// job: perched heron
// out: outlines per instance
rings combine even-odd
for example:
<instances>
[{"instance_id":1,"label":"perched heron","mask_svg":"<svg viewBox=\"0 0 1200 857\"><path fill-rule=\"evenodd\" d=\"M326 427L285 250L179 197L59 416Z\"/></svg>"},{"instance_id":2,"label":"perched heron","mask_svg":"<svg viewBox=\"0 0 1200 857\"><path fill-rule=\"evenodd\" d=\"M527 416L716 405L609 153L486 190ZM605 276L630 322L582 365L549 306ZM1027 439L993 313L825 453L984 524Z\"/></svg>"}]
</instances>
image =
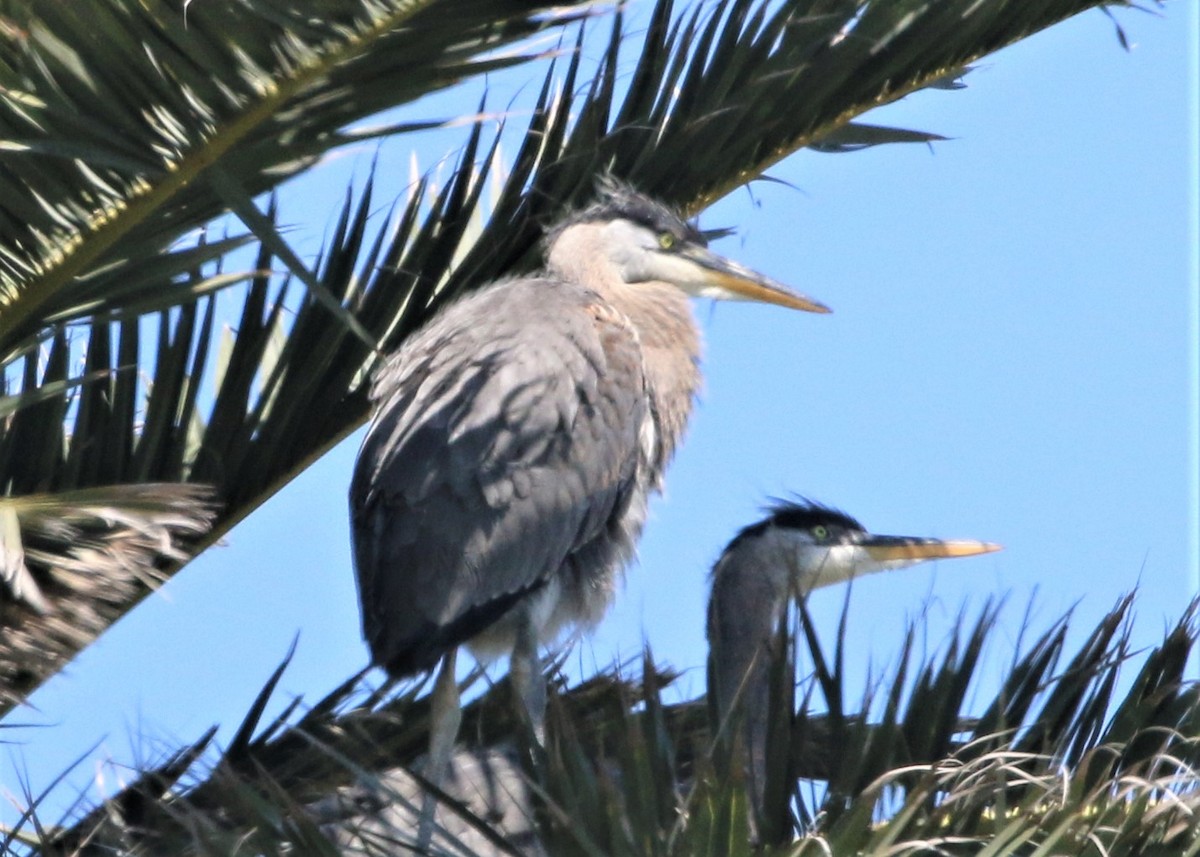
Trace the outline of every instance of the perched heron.
<instances>
[{"instance_id":1,"label":"perched heron","mask_svg":"<svg viewBox=\"0 0 1200 857\"><path fill-rule=\"evenodd\" d=\"M792 599L863 574L899 568L937 558L969 556L999 550L999 545L976 541L958 541L873 535L847 514L811 502L786 502L775 505L765 519L743 529L725 548L713 568L708 619L711 668L709 694L715 697L717 718L713 731L726 727L736 707L744 738L740 746L755 811L762 812L770 670L775 628ZM455 750L443 788L524 854L543 854L534 823L533 794L520 763L510 746ZM405 768L382 773L372 786L356 785L323 802L318 814L345 853L409 840L421 814L422 786ZM438 848L453 854L507 854L451 807L437 808Z\"/></svg>"},{"instance_id":2,"label":"perched heron","mask_svg":"<svg viewBox=\"0 0 1200 857\"><path fill-rule=\"evenodd\" d=\"M609 184L595 204L564 219L549 232L543 272L487 285L451 305L403 344L373 377L374 416L357 461L349 496L363 629L375 662L397 678L441 667L432 695L431 770L436 779L450 754L460 721L454 653L465 642L479 658L511 652L510 676L536 734L540 734L546 696L536 648L568 626L590 626L610 604L619 570L632 559L650 491L656 490L683 432L698 387L700 342L687 297L755 300L818 313L828 308L705 248L704 235L669 209L623 186Z\"/></svg>"},{"instance_id":3,"label":"perched heron","mask_svg":"<svg viewBox=\"0 0 1200 857\"><path fill-rule=\"evenodd\" d=\"M713 568L707 632L710 648L710 695L714 697L720 720L729 719L736 706L742 727L747 780L755 809L761 813L765 782L769 700L768 673L773 656L774 631L792 599L805 596L808 592L862 575L906 567L932 559L973 556L1000 550L997 544L975 541L959 541L870 534L857 520L833 508L806 502L777 502L766 518L742 530L727 546Z\"/></svg>"}]
</instances>

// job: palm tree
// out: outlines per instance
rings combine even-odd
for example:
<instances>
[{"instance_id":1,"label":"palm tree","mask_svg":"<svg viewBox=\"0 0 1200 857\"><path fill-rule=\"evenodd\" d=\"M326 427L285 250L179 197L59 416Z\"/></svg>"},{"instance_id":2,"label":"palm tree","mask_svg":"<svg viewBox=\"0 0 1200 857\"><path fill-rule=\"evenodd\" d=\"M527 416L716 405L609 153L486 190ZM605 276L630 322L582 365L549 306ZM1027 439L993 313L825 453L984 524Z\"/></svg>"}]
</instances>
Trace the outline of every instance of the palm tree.
<instances>
[{"instance_id":1,"label":"palm tree","mask_svg":"<svg viewBox=\"0 0 1200 857\"><path fill-rule=\"evenodd\" d=\"M118 617L366 419L364 378L372 363L459 292L531 264L539 225L589 192L596 173L606 169L693 213L805 145L835 150L876 143L933 139L930 135L855 123L857 115L923 87L947 84L979 57L1100 2L1073 0L1022 5L993 0L874 4L813 0L769 4L732 0L716 10L658 2L643 42L635 48L623 41L619 14L611 24L586 4L464 0L97 2L86 5L11 1L0 5L0 357L5 362L0 457L6 495L0 503L4 582L11 594L0 609L0 703L7 712ZM410 134L440 122L395 122L385 111L466 79L518 65L540 80L517 154L503 164L483 122L465 123L458 166L440 188L422 179L399 206L394 230L377 236L369 226L371 191L348 203L315 267L299 258L259 197L340 147L380 136ZM567 49L547 73L534 63L552 51L528 40L539 33L557 34L570 46L584 28L612 27L608 50L595 70ZM236 336L223 341L216 295L235 301ZM485 179L501 176L495 199L483 204ZM635 68L626 88L617 70Z\"/></svg>"}]
</instances>

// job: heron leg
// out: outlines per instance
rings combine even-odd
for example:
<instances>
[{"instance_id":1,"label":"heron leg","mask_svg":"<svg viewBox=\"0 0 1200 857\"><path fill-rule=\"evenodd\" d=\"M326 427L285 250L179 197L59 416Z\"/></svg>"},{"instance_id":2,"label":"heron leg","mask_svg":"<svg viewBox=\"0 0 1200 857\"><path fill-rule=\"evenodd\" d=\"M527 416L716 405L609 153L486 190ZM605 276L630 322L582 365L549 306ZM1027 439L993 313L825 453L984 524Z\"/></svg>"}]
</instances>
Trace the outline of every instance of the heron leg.
<instances>
[{"instance_id":1,"label":"heron leg","mask_svg":"<svg viewBox=\"0 0 1200 857\"><path fill-rule=\"evenodd\" d=\"M520 699L524 713L538 743L544 745L544 725L547 691L538 653L538 634L531 614L526 610L518 624L510 666L510 677L516 697Z\"/></svg>"},{"instance_id":2,"label":"heron leg","mask_svg":"<svg viewBox=\"0 0 1200 857\"><path fill-rule=\"evenodd\" d=\"M461 722L460 696L455 673L457 649L452 649L444 655L430 700L430 745L426 775L433 784L444 789L449 779L451 758ZM418 849L428 849L432 839L437 800L433 794L427 792L424 796L418 831Z\"/></svg>"}]
</instances>

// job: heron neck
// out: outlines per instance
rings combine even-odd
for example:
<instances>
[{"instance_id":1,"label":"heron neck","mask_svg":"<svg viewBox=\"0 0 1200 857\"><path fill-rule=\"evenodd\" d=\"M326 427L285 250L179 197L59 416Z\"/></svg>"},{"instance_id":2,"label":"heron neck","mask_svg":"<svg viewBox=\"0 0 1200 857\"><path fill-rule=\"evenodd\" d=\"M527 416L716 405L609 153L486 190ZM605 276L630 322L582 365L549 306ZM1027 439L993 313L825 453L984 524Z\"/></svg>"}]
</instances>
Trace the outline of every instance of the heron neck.
<instances>
[{"instance_id":1,"label":"heron neck","mask_svg":"<svg viewBox=\"0 0 1200 857\"><path fill-rule=\"evenodd\" d=\"M709 662L709 691L716 703L716 713L723 729L730 718L739 726L743 737L741 749L755 807L761 812L765 788L770 701L770 677L773 663L784 655L779 646L782 640L773 632L787 607L787 578L777 572L786 566L777 564L768 539L756 538L751 542L723 555L714 569L708 618Z\"/></svg>"},{"instance_id":2,"label":"heron neck","mask_svg":"<svg viewBox=\"0 0 1200 857\"><path fill-rule=\"evenodd\" d=\"M647 385L658 418L663 465L669 461L683 433L700 385L699 363L701 352L701 341L688 298L674 285L655 283L640 283L631 285L621 284L613 289L612 301L630 320L638 333Z\"/></svg>"}]
</instances>

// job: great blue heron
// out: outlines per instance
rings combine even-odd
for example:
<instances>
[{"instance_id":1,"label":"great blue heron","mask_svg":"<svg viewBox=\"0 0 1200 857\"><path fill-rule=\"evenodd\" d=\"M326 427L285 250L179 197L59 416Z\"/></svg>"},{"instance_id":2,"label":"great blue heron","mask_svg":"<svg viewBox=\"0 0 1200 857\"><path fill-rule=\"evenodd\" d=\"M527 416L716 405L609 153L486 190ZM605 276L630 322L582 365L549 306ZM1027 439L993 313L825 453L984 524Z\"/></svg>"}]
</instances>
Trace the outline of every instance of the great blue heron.
<instances>
[{"instance_id":1,"label":"great blue heron","mask_svg":"<svg viewBox=\"0 0 1200 857\"><path fill-rule=\"evenodd\" d=\"M762 812L770 665L776 624L793 599L859 575L899 568L936 558L970 556L1000 549L994 543L871 535L851 516L812 502L780 502L762 520L743 529L725 548L713 568L708 624L711 663L709 694L715 697L717 716L714 733L736 720L743 730L742 753L755 810ZM456 750L442 787L522 853L544 854L536 838L532 791L510 746ZM373 786L356 786L323 803L315 814L326 823L344 853L379 853L398 843L409 842L421 812L422 786L407 770L399 769L381 774ZM436 812L439 854L501 854L509 851L498 848L455 809L441 808Z\"/></svg>"},{"instance_id":2,"label":"great blue heron","mask_svg":"<svg viewBox=\"0 0 1200 857\"><path fill-rule=\"evenodd\" d=\"M618 571L630 560L643 523L647 496L657 488L684 430L699 383L699 339L687 296L764 301L811 312L827 312L827 307L708 250L702 233L664 206L624 187L609 184L596 204L566 218L549 232L544 272L491 284L454 303L404 343L373 378L374 418L359 454L350 491L354 549L364 630L374 661L397 678L441 667L432 698L431 767L435 777L451 751L459 720L454 653L465 642L478 657L511 652L510 675L536 733L540 730L545 694L536 648L568 625L587 626L598 620L611 600Z\"/></svg>"},{"instance_id":3,"label":"great blue heron","mask_svg":"<svg viewBox=\"0 0 1200 857\"><path fill-rule=\"evenodd\" d=\"M707 630L710 647L710 693L722 720L730 718L736 702L743 731L746 772L753 804L761 813L765 781L769 701L768 669L776 653L771 650L779 620L793 598L801 597L814 589L839 583L857 576L910 566L930 559L971 556L999 550L998 544L974 541L958 541L870 534L857 520L833 508L806 502L777 502L766 518L742 530L729 544L713 568Z\"/></svg>"}]
</instances>

